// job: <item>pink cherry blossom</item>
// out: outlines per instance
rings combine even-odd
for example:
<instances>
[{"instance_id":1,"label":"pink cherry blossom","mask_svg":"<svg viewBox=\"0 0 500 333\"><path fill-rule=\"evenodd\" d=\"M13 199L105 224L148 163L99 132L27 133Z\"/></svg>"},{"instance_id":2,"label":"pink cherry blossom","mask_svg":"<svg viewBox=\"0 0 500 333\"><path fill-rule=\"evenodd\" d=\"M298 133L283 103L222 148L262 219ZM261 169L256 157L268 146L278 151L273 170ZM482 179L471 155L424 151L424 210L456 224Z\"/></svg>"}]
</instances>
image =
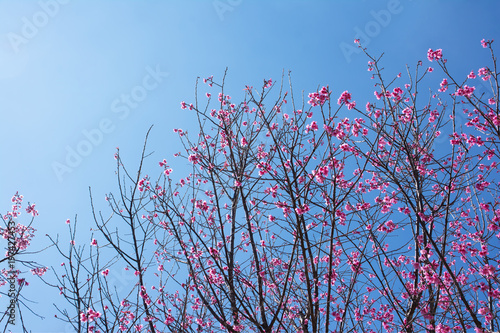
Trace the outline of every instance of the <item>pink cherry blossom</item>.
<instances>
[{"instance_id":1,"label":"pink cherry blossom","mask_svg":"<svg viewBox=\"0 0 500 333\"><path fill-rule=\"evenodd\" d=\"M462 86L464 87L458 89L455 94L455 95L460 96L471 97L475 89L475 87L470 87L466 85Z\"/></svg>"},{"instance_id":2,"label":"pink cherry blossom","mask_svg":"<svg viewBox=\"0 0 500 333\"><path fill-rule=\"evenodd\" d=\"M36 267L38 268L31 269L32 274L35 275L40 276L40 277L44 275L48 269L47 267Z\"/></svg>"},{"instance_id":3,"label":"pink cherry blossom","mask_svg":"<svg viewBox=\"0 0 500 333\"><path fill-rule=\"evenodd\" d=\"M440 84L440 89L437 90L440 92L445 92L448 88L448 82L446 78L444 78Z\"/></svg>"},{"instance_id":4,"label":"pink cherry blossom","mask_svg":"<svg viewBox=\"0 0 500 333\"><path fill-rule=\"evenodd\" d=\"M442 49L438 49L434 51L431 49L429 49L427 53L427 56L428 60L432 62L434 60L440 60L442 57Z\"/></svg>"},{"instance_id":5,"label":"pink cherry blossom","mask_svg":"<svg viewBox=\"0 0 500 333\"><path fill-rule=\"evenodd\" d=\"M311 93L307 96L310 98L308 102L311 106L320 106L324 105L325 102L329 100L329 97L330 93L327 87L322 87L322 89L318 92Z\"/></svg>"}]
</instances>

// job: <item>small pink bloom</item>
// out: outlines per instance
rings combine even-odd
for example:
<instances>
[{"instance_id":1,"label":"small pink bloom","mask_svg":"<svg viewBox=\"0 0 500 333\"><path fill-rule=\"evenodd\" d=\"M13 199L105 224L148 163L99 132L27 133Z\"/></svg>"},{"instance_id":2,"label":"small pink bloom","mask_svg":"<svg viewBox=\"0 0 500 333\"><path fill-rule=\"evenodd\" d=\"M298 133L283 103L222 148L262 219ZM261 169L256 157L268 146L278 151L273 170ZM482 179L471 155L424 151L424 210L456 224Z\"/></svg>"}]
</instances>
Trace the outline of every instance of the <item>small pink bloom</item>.
<instances>
[{"instance_id":1,"label":"small pink bloom","mask_svg":"<svg viewBox=\"0 0 500 333\"><path fill-rule=\"evenodd\" d=\"M483 76L483 81L485 81L489 80L491 76L491 72L489 68L487 67L483 67L478 70L478 76Z\"/></svg>"},{"instance_id":2,"label":"small pink bloom","mask_svg":"<svg viewBox=\"0 0 500 333\"><path fill-rule=\"evenodd\" d=\"M459 88L455 94L456 96L460 96L471 97L475 89L475 87L470 87L466 85L464 85L463 88Z\"/></svg>"},{"instance_id":3,"label":"small pink bloom","mask_svg":"<svg viewBox=\"0 0 500 333\"><path fill-rule=\"evenodd\" d=\"M48 268L46 267L41 267L43 268L38 267L34 269L31 269L31 271L33 275L42 276L45 274Z\"/></svg>"},{"instance_id":4,"label":"small pink bloom","mask_svg":"<svg viewBox=\"0 0 500 333\"><path fill-rule=\"evenodd\" d=\"M199 159L197 155L195 154L191 154L190 156L189 154L188 161L194 164L197 164L199 161Z\"/></svg>"},{"instance_id":5,"label":"small pink bloom","mask_svg":"<svg viewBox=\"0 0 500 333\"><path fill-rule=\"evenodd\" d=\"M311 99L308 102L312 107L320 105L321 107L328 99L329 101L329 95L330 93L327 87L322 87L322 89L318 92L311 93L307 96ZM297 112L299 111L298 109Z\"/></svg>"},{"instance_id":6,"label":"small pink bloom","mask_svg":"<svg viewBox=\"0 0 500 333\"><path fill-rule=\"evenodd\" d=\"M480 268L479 273L484 276L488 278L493 276L495 274L496 270L494 266L488 264Z\"/></svg>"},{"instance_id":7,"label":"small pink bloom","mask_svg":"<svg viewBox=\"0 0 500 333\"><path fill-rule=\"evenodd\" d=\"M38 211L36 210L35 209L35 204L29 205L29 203L26 209L26 211L29 215L31 213L33 217L39 215Z\"/></svg>"},{"instance_id":8,"label":"small pink bloom","mask_svg":"<svg viewBox=\"0 0 500 333\"><path fill-rule=\"evenodd\" d=\"M429 49L427 55L427 57L429 61L438 60L442 58L442 49L437 49L439 50L434 51L431 49Z\"/></svg>"},{"instance_id":9,"label":"small pink bloom","mask_svg":"<svg viewBox=\"0 0 500 333\"><path fill-rule=\"evenodd\" d=\"M295 210L298 215L302 215L309 211L310 211L310 209L308 205L306 204L304 204L301 209L300 207L296 208L295 209Z\"/></svg>"},{"instance_id":10,"label":"small pink bloom","mask_svg":"<svg viewBox=\"0 0 500 333\"><path fill-rule=\"evenodd\" d=\"M484 39L481 40L481 46L482 44L483 48L487 48L494 40L493 39L491 40L487 40L487 41Z\"/></svg>"},{"instance_id":11,"label":"small pink bloom","mask_svg":"<svg viewBox=\"0 0 500 333\"><path fill-rule=\"evenodd\" d=\"M348 103L351 98L351 94L347 91L344 91L341 95L338 100L338 104L341 105L343 103Z\"/></svg>"},{"instance_id":12,"label":"small pink bloom","mask_svg":"<svg viewBox=\"0 0 500 333\"><path fill-rule=\"evenodd\" d=\"M448 89L448 82L446 78L444 78L440 84L440 86L441 88L437 91L444 92Z\"/></svg>"}]
</instances>

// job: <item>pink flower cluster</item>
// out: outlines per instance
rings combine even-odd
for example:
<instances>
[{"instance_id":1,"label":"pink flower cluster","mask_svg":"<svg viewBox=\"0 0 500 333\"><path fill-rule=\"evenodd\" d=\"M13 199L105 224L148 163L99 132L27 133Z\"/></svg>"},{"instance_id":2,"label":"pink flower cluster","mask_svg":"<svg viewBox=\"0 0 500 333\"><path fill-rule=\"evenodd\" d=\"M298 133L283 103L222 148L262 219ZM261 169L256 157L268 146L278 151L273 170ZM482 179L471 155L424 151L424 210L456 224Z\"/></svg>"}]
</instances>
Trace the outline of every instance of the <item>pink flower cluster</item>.
<instances>
[{"instance_id":1,"label":"pink flower cluster","mask_svg":"<svg viewBox=\"0 0 500 333\"><path fill-rule=\"evenodd\" d=\"M356 103L355 101L351 102L350 103L351 98L351 94L347 91L344 91L339 98L337 103L340 105L343 103L344 103L348 106L347 107L349 110L355 107Z\"/></svg>"},{"instance_id":2,"label":"pink flower cluster","mask_svg":"<svg viewBox=\"0 0 500 333\"><path fill-rule=\"evenodd\" d=\"M12 211L7 213L4 217L5 220L9 219L9 217L15 218L19 216L21 214L20 210L22 206L22 204L23 196L16 192L16 194L12 197L11 202L13 203L12 207Z\"/></svg>"},{"instance_id":3,"label":"pink flower cluster","mask_svg":"<svg viewBox=\"0 0 500 333\"><path fill-rule=\"evenodd\" d=\"M437 90L440 92L445 92L448 88L448 82L446 78L444 78L440 84L440 89Z\"/></svg>"},{"instance_id":4,"label":"pink flower cluster","mask_svg":"<svg viewBox=\"0 0 500 333\"><path fill-rule=\"evenodd\" d=\"M375 62L371 61L368 61L368 71L373 71L374 68Z\"/></svg>"},{"instance_id":5,"label":"pink flower cluster","mask_svg":"<svg viewBox=\"0 0 500 333\"><path fill-rule=\"evenodd\" d=\"M209 82L208 83L209 87L212 87L213 83L213 75L209 76L208 78L204 78L203 81L205 83Z\"/></svg>"},{"instance_id":6,"label":"pink flower cluster","mask_svg":"<svg viewBox=\"0 0 500 333\"><path fill-rule=\"evenodd\" d=\"M380 226L377 230L383 232L390 233L397 229L398 227L397 223L396 225L391 219L384 224Z\"/></svg>"},{"instance_id":7,"label":"pink flower cluster","mask_svg":"<svg viewBox=\"0 0 500 333\"><path fill-rule=\"evenodd\" d=\"M487 40L487 41L484 39L481 40L481 46L482 44L483 48L487 48L494 40L493 39L491 40Z\"/></svg>"},{"instance_id":8,"label":"pink flower cluster","mask_svg":"<svg viewBox=\"0 0 500 333\"><path fill-rule=\"evenodd\" d=\"M101 314L100 313L89 308L87 311L87 313L83 312L80 313L80 321L84 323L85 322L91 322L95 320L96 318L100 318L101 316Z\"/></svg>"},{"instance_id":9,"label":"pink flower cluster","mask_svg":"<svg viewBox=\"0 0 500 333\"><path fill-rule=\"evenodd\" d=\"M141 286L141 291L140 289L139 295L145 302L147 305L151 304L151 300L147 292L145 287L143 286Z\"/></svg>"},{"instance_id":10,"label":"pink flower cluster","mask_svg":"<svg viewBox=\"0 0 500 333\"><path fill-rule=\"evenodd\" d=\"M491 70L487 67L483 67L478 70L478 76L482 76L483 81L488 81L491 76Z\"/></svg>"},{"instance_id":11,"label":"pink flower cluster","mask_svg":"<svg viewBox=\"0 0 500 333\"><path fill-rule=\"evenodd\" d=\"M181 109L185 109L189 108L189 110L193 110L194 107L193 104L191 104L187 105L186 102L182 101L181 104Z\"/></svg>"},{"instance_id":12,"label":"pink flower cluster","mask_svg":"<svg viewBox=\"0 0 500 333\"><path fill-rule=\"evenodd\" d=\"M265 162L261 162L256 166L259 170L259 176L262 176L267 173L271 171L272 170L272 166L269 163Z\"/></svg>"},{"instance_id":13,"label":"pink flower cluster","mask_svg":"<svg viewBox=\"0 0 500 333\"><path fill-rule=\"evenodd\" d=\"M149 177L146 175L145 177L141 179L138 183L138 188L140 192L142 192L146 190L150 190L151 189L150 184Z\"/></svg>"},{"instance_id":14,"label":"pink flower cluster","mask_svg":"<svg viewBox=\"0 0 500 333\"><path fill-rule=\"evenodd\" d=\"M298 215L302 215L309 211L310 211L310 209L309 205L305 204L301 207L299 207L295 208L295 210Z\"/></svg>"},{"instance_id":15,"label":"pink flower cluster","mask_svg":"<svg viewBox=\"0 0 500 333\"><path fill-rule=\"evenodd\" d=\"M177 129L175 128L173 129L174 133L179 133L177 134L181 137L185 135L184 131L181 129Z\"/></svg>"},{"instance_id":16,"label":"pink flower cluster","mask_svg":"<svg viewBox=\"0 0 500 333\"><path fill-rule=\"evenodd\" d=\"M305 130L307 134L310 131L316 131L318 130L318 126L316 121L312 121L311 124L306 125L306 130Z\"/></svg>"},{"instance_id":17,"label":"pink flower cluster","mask_svg":"<svg viewBox=\"0 0 500 333\"><path fill-rule=\"evenodd\" d=\"M45 274L48 268L46 267L38 267L34 269L31 269L31 271L33 275L42 276Z\"/></svg>"},{"instance_id":18,"label":"pink flower cluster","mask_svg":"<svg viewBox=\"0 0 500 333\"><path fill-rule=\"evenodd\" d=\"M194 164L200 163L199 162L200 160L197 154L192 154L188 156L188 161Z\"/></svg>"},{"instance_id":19,"label":"pink flower cluster","mask_svg":"<svg viewBox=\"0 0 500 333\"><path fill-rule=\"evenodd\" d=\"M438 60L442 58L442 49L439 49L434 51L431 49L429 49L427 55L428 60L432 62L434 60Z\"/></svg>"},{"instance_id":20,"label":"pink flower cluster","mask_svg":"<svg viewBox=\"0 0 500 333\"><path fill-rule=\"evenodd\" d=\"M31 206L28 202L28 205L26 209L26 211L29 215L31 213L34 218L36 216L40 214L38 212L35 208L35 204L31 204Z\"/></svg>"},{"instance_id":21,"label":"pink flower cluster","mask_svg":"<svg viewBox=\"0 0 500 333\"><path fill-rule=\"evenodd\" d=\"M159 166L164 168L164 174L168 177L173 170L167 165L167 163L166 159L162 159L164 160L159 162Z\"/></svg>"},{"instance_id":22,"label":"pink flower cluster","mask_svg":"<svg viewBox=\"0 0 500 333\"><path fill-rule=\"evenodd\" d=\"M318 170L313 170L312 173L318 183L323 184L325 180L328 175L329 171L329 167L327 166L322 166L317 169Z\"/></svg>"},{"instance_id":23,"label":"pink flower cluster","mask_svg":"<svg viewBox=\"0 0 500 333\"><path fill-rule=\"evenodd\" d=\"M454 95L459 96L471 97L475 89L475 87L470 87L466 85L464 85L463 88L459 88Z\"/></svg>"},{"instance_id":24,"label":"pink flower cluster","mask_svg":"<svg viewBox=\"0 0 500 333\"><path fill-rule=\"evenodd\" d=\"M307 102L314 107L319 105L322 106L328 99L329 101L329 95L330 93L327 87L322 87L322 89L318 92L311 93L307 96L311 99Z\"/></svg>"},{"instance_id":25,"label":"pink flower cluster","mask_svg":"<svg viewBox=\"0 0 500 333\"><path fill-rule=\"evenodd\" d=\"M25 226L19 223L18 223L13 230L8 228L0 228L0 234L4 239L8 239L13 236L15 237L15 244L16 248L20 251L22 250L26 250L30 244L30 243L34 236L35 229L29 226Z\"/></svg>"},{"instance_id":26,"label":"pink flower cluster","mask_svg":"<svg viewBox=\"0 0 500 333\"><path fill-rule=\"evenodd\" d=\"M13 203L11 212L7 212L5 216L4 215L4 219L9 219L9 217L15 218L19 216L21 213L20 211L22 207L22 204L23 196L16 192L16 194L11 198L11 202ZM35 204L28 204L26 211L28 214L32 214L33 218L34 217L40 214L38 212L35 208Z\"/></svg>"},{"instance_id":27,"label":"pink flower cluster","mask_svg":"<svg viewBox=\"0 0 500 333\"><path fill-rule=\"evenodd\" d=\"M496 271L495 267L491 265L487 264L485 266L481 267L479 271L481 275L482 275L488 278L493 277Z\"/></svg>"},{"instance_id":28,"label":"pink flower cluster","mask_svg":"<svg viewBox=\"0 0 500 333\"><path fill-rule=\"evenodd\" d=\"M385 96L387 98L393 98L394 101L397 102L401 100L403 95L403 90L399 87L397 87L393 89L393 92L388 91L379 93L376 91L374 91L374 93L375 97L379 100L383 97Z\"/></svg>"}]
</instances>

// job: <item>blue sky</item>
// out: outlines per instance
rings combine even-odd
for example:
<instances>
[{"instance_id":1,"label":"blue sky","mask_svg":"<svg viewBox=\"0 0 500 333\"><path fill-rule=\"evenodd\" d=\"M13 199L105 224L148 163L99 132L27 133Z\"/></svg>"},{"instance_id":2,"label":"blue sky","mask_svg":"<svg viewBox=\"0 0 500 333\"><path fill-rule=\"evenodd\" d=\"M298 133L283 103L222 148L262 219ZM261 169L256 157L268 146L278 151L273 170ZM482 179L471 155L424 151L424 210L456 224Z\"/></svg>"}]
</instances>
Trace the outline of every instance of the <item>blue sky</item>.
<instances>
[{"instance_id":1,"label":"blue sky","mask_svg":"<svg viewBox=\"0 0 500 333\"><path fill-rule=\"evenodd\" d=\"M216 0L202 1L100 1L52 0L28 1L0 0L0 153L0 206L3 214L10 208L10 198L18 191L29 201L35 204L41 215L34 221L38 236L33 247L42 248L49 244L44 234L66 234L65 220L77 216L81 226L91 227L89 185L95 195L97 209L106 210L104 195L116 189L114 152L119 145L122 157L131 169L136 168L147 129L153 124L148 150L154 152L145 169L158 172L157 162L166 158L180 177L186 173L184 162L174 160L171 156L182 148L172 128L193 128L194 114L180 110L180 101L193 102L195 78L213 75L218 80L228 66L227 90L230 95L241 96L245 85L260 86L264 79L280 80L282 71L291 70L296 94L303 90L306 94L328 84L336 97L348 89L361 106L373 98L372 83L366 70L367 59L354 48L353 39L358 36L373 55L385 52L383 63L388 77L404 71L406 63L413 67L417 60L425 60L428 48L442 48L452 70L459 76L488 64L489 54L480 47L480 39L500 39L498 17L500 1L414 1L410 0L358 1L297 1ZM50 317L55 295L43 292L44 298L35 295L31 298L43 305L42 314ZM65 331L64 325L46 319L44 326L47 332ZM62 260L41 253L37 259L47 266L56 265ZM88 156L67 157L79 149ZM127 102L127 96L134 95L136 100Z\"/></svg>"}]
</instances>

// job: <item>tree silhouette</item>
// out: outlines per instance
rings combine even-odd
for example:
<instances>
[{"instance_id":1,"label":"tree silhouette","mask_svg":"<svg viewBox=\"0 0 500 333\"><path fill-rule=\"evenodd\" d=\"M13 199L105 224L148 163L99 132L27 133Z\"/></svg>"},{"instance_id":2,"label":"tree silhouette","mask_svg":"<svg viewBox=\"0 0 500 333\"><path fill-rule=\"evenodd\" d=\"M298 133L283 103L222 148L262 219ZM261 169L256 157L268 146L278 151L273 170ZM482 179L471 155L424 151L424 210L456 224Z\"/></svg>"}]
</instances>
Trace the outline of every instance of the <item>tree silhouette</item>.
<instances>
[{"instance_id":1,"label":"tree silhouette","mask_svg":"<svg viewBox=\"0 0 500 333\"><path fill-rule=\"evenodd\" d=\"M197 80L194 104L182 102L180 108L193 114L199 129L193 134L175 128L185 149L175 155L189 162L191 172L178 180L166 160L159 162L160 174L154 178L143 174L143 165L148 161L147 136L137 172L129 172L116 152L119 192L107 196L110 212L108 218L92 206L96 232L89 246L76 246L76 220L70 226L71 241L69 248L50 238L65 260L64 268L53 269L58 279L54 284L69 303L67 307L57 304L61 319L71 323L76 331L105 332L135 331L166 332L464 332L491 332L499 330L500 289L499 284L500 214L498 170L500 123L498 72L491 41L481 41L482 46L491 51L492 69L484 67L458 80L449 71L442 50L428 50L427 60L437 65L444 76L439 86L427 86L437 71L421 63L388 80L383 77L382 57L373 57L362 48L369 59L368 69L375 84L374 97L361 107L354 94L348 91L333 93L327 85L303 98L295 97L290 73L279 84L267 79L259 90L246 85L244 98L237 103L226 93L225 74L220 82L211 77L204 79L208 92L199 97ZM111 282L112 273L124 268L130 284ZM489 82L491 90L478 94L474 83Z\"/></svg>"}]
</instances>

